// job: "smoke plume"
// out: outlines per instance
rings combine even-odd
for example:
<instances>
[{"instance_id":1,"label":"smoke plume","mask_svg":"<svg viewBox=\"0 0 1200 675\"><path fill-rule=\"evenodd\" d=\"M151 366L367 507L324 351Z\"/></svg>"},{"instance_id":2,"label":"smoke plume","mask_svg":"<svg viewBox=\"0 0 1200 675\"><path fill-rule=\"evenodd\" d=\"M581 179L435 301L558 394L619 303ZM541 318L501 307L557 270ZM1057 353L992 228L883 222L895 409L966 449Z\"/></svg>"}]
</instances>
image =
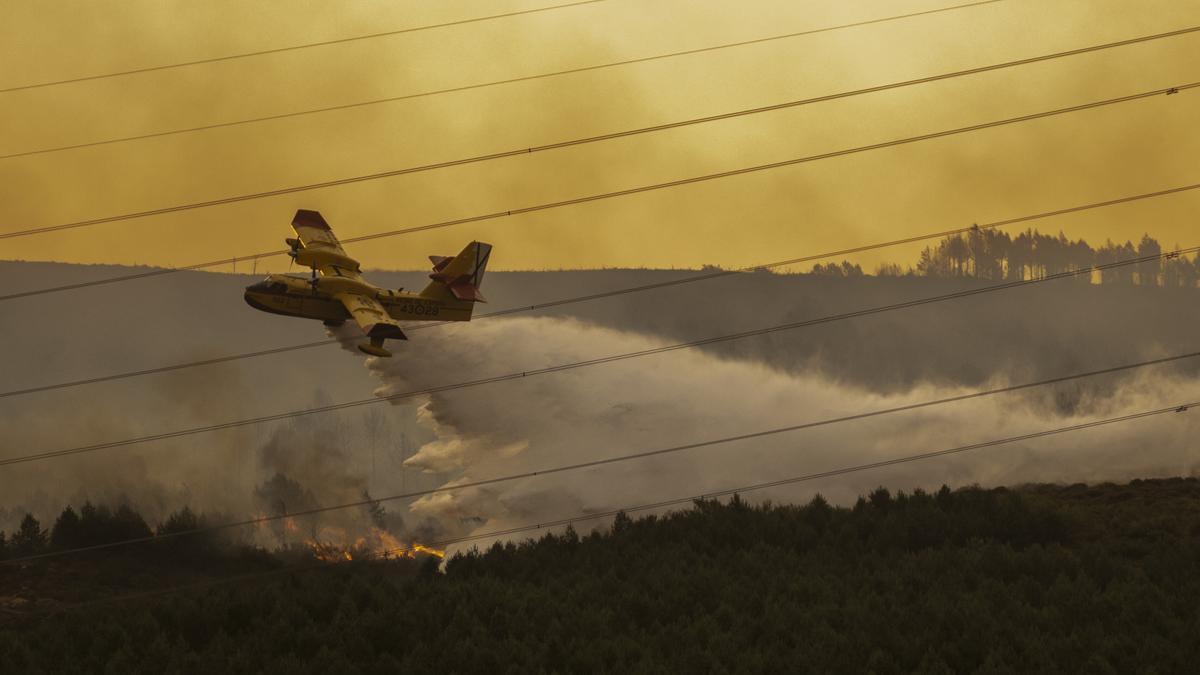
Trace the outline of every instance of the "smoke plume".
<instances>
[{"instance_id":1,"label":"smoke plume","mask_svg":"<svg viewBox=\"0 0 1200 675\"><path fill-rule=\"evenodd\" d=\"M758 362L727 359L694 350L679 351L425 396L415 418L435 436L406 461L407 466L448 475L446 485L526 472L928 400L971 390L925 384L901 394L882 394L833 382L822 375L780 372ZM426 496L412 504L412 512L436 518L449 534L477 533L693 495L1072 424L1197 398L1200 390L1190 379L1146 371L1103 397L1084 397L1067 416L1048 403L1046 392L1004 395L562 473L534 477ZM992 485L1039 481L1094 481L1193 473L1200 469L1193 451L1197 416L1180 414L1144 420L751 493L749 499L797 500L817 492L842 503L880 484L899 489L975 483ZM570 319L519 318L452 327L404 344L394 359L367 359L367 368L382 381L378 396L662 346L658 338L592 326Z\"/></svg>"}]
</instances>

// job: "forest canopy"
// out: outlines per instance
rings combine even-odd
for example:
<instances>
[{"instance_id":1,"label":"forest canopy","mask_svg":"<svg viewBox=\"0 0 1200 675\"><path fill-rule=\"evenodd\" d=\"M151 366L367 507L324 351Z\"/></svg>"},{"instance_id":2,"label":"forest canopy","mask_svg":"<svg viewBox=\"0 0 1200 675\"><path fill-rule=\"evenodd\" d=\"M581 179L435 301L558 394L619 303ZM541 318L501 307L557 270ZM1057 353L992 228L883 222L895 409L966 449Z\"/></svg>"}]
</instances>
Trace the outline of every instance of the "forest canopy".
<instances>
[{"instance_id":1,"label":"forest canopy","mask_svg":"<svg viewBox=\"0 0 1200 675\"><path fill-rule=\"evenodd\" d=\"M622 514L605 530L580 535L573 529L522 543L499 543L452 557L441 574L434 564L349 563L144 599L66 610L0 631L0 671L7 672L440 672L711 672L1190 672L1200 657L1200 482L1193 478L1112 484L899 492L879 488L849 507L834 507L819 496L803 505L752 505L738 497L726 503L699 500L691 510L636 519Z\"/></svg>"}]
</instances>

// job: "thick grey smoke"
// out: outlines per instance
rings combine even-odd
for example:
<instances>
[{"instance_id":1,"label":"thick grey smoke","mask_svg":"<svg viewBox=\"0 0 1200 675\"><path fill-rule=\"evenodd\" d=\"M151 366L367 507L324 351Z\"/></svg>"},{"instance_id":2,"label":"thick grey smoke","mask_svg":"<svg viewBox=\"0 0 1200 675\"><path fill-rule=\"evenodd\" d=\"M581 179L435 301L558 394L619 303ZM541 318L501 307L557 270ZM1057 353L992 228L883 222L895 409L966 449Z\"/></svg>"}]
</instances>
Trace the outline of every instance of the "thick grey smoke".
<instances>
[{"instance_id":1,"label":"thick grey smoke","mask_svg":"<svg viewBox=\"0 0 1200 675\"><path fill-rule=\"evenodd\" d=\"M987 301L942 304L587 369L450 392L428 399L370 406L0 468L0 530L10 530L28 509L48 525L66 504L129 502L153 524L181 507L234 518L321 505L399 494L452 481L509 474L929 398L1009 381L1021 382L1193 350L1198 321L1186 311L1195 294L1181 290L1050 285L989 296ZM385 502L393 532L414 532L426 542L429 518L448 536L702 492L1069 423L1189 397L1197 363L1181 365L905 415L700 450L421 500L414 514L403 501ZM372 364L392 390L416 389L632 350L959 290L975 282L927 279L832 280L805 275L750 274L559 308L577 317L486 321L414 332L390 361ZM319 324L261 315L240 302L241 287L255 279L183 272L143 286L130 298L97 292L67 313L45 315L32 328L27 319L36 303L0 315L7 348L0 357L4 389L15 389L318 339ZM18 456L370 397L377 380L356 367L363 357L323 348L0 400L0 457ZM1192 472L1196 433L1191 413L803 485L760 496L803 500L817 490L842 502L881 484L894 488L1035 480L1087 481ZM614 271L490 274L487 293L501 308L675 278L687 271ZM40 286L86 278L87 267L5 263L6 281ZM373 523L367 510L316 519L316 527L359 532ZM173 316L185 296L200 309L172 318L169 335L145 317ZM372 281L411 288L423 281L418 275L371 274ZM344 327L348 348L361 339L355 326ZM79 324L89 326L90 340L71 337ZM309 534L312 524L299 520L299 534ZM268 528L263 544L277 541Z\"/></svg>"},{"instance_id":2,"label":"thick grey smoke","mask_svg":"<svg viewBox=\"0 0 1200 675\"><path fill-rule=\"evenodd\" d=\"M388 439L407 439L395 415L386 415L378 408L305 416L280 421L5 466L0 469L0 490L6 497L0 508L0 531L11 531L26 512L31 512L47 527L68 503L78 509L85 501L110 506L129 504L153 526L184 506L206 515L212 523L261 515L285 515L312 508L359 501L404 489L396 448ZM265 377L252 386L246 371L234 364L220 364L203 369L177 371L146 380L142 387L126 389L120 396L99 396L85 388L58 392L51 407L45 404L49 396L8 399L0 423L0 456L11 458L231 421L271 412L280 412L333 403L332 397L319 388L293 404L277 394L282 389ZM344 510L248 530L251 540L266 546L298 544L313 537L342 545L384 529L401 538L421 523L403 517L397 508L382 512L364 507Z\"/></svg>"},{"instance_id":3,"label":"thick grey smoke","mask_svg":"<svg viewBox=\"0 0 1200 675\"><path fill-rule=\"evenodd\" d=\"M451 476L447 484L502 476L928 400L971 390L921 384L902 394L882 394L833 382L824 376L780 372L759 362L724 359L692 349L427 396L416 417L436 437L419 448L406 465ZM1069 417L1046 405L1045 394L1000 396L592 468L427 496L412 504L412 512L439 518L447 532L482 532L686 496L1062 426L1200 397L1200 387L1191 379L1149 371L1122 381L1118 390L1076 406ZM1161 417L752 493L750 499L803 500L818 491L842 503L881 484L896 489L974 483L993 485L1038 481L1094 481L1193 473L1200 469L1194 442L1200 423L1195 413ZM460 381L656 347L666 343L656 338L587 325L572 319L520 318L449 327L408 342L393 359L367 359L367 368L384 382L376 393L383 396Z\"/></svg>"}]
</instances>

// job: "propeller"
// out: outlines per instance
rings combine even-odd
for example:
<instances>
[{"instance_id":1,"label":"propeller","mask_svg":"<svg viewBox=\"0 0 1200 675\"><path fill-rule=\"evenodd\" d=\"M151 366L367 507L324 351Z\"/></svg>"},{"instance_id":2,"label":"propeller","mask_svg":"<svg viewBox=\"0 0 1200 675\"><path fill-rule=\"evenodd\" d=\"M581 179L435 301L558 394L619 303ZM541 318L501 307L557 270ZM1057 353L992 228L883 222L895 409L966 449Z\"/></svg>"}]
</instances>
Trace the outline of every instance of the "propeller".
<instances>
[{"instance_id":1,"label":"propeller","mask_svg":"<svg viewBox=\"0 0 1200 675\"><path fill-rule=\"evenodd\" d=\"M297 260L299 251L302 249L302 242L298 239L288 238L284 240L289 247L288 254L290 258L289 272ZM314 262L311 267L311 277L308 283L312 288L313 295L317 295L318 289L318 281L317 266Z\"/></svg>"},{"instance_id":2,"label":"propeller","mask_svg":"<svg viewBox=\"0 0 1200 675\"><path fill-rule=\"evenodd\" d=\"M288 268L289 272L292 270L297 258L300 246L300 242L296 239L288 238L284 241L289 247L287 253L290 259Z\"/></svg>"}]
</instances>

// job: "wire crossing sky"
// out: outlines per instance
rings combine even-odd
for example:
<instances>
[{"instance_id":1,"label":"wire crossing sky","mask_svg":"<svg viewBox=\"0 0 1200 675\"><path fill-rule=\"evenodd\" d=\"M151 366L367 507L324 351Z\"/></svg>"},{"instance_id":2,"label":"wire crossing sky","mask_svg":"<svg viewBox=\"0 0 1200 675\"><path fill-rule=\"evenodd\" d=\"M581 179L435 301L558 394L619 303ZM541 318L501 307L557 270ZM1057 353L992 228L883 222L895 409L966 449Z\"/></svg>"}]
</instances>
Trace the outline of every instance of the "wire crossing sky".
<instances>
[{"instance_id":1,"label":"wire crossing sky","mask_svg":"<svg viewBox=\"0 0 1200 675\"><path fill-rule=\"evenodd\" d=\"M457 3L130 0L120 3L17 3L0 30L0 202L0 260L106 263L117 268L1 264L0 317L11 330L8 445L0 469L14 503L23 489L96 494L110 485L168 499L225 500L243 520L176 533L180 536L433 495L448 500L424 513L456 523L435 546L512 535L631 511L648 511L1012 444L1017 473L996 473L975 454L971 477L1068 475L1152 464L1150 434L1178 435L1196 396L1188 377L1198 353L1177 318L1156 323L1182 345L1132 337L1123 313L1153 325L1188 291L1145 288L1195 269L1161 261L1196 254L1200 97L1200 5L1169 0L977 0L788 1L642 0L462 0ZM458 251L471 238L496 245L492 269L705 268L681 279L645 269L620 273L624 288L568 285L574 297L530 295L498 316L851 254L860 265L911 261L929 237L1016 224L1064 233L1012 251L1083 251L1100 265L1033 263L1013 281L871 278L846 283L922 285L924 295L882 293L862 304L831 293L820 277L811 295L761 294L762 308L705 296L636 319L678 321L684 332L652 338L576 321L487 322L466 341L427 339L409 362L367 363L386 384L372 395L325 352L288 355L284 364L248 360L329 343L290 344L297 334L243 320L239 278L207 277L204 292L186 293L152 279L184 270L284 271L280 243L296 208L320 210L366 268L427 269L426 254ZM806 349L830 359L832 343L888 380L876 390L821 374L773 372L777 362L724 360L744 347L802 362ZM252 517L264 476L331 488L285 516ZM1036 440L1151 418L1106 440L1094 435L1052 457ZM397 437L385 462L427 471L418 484L376 471L377 439ZM1088 403L1083 379L1137 373L1110 386L1122 408ZM127 379L126 398L83 390L27 402L17 396ZM866 327L859 317L901 318L939 335ZM525 482L558 490L535 509L517 505ZM1147 232L1164 246L1092 248L1076 241L1139 240ZM955 475L957 461L910 468L922 480ZM1166 445L1169 466L1188 466L1187 447ZM809 454L784 434L815 428ZM501 510L455 491L481 487ZM370 412L346 432L338 411ZM457 527L472 510L490 531ZM1130 286L1086 284L1099 271ZM629 480L591 481L600 466ZM203 366L179 378L131 379ZM979 378L950 387L936 382L946 376ZM678 461L656 472L646 466L667 455ZM941 322L899 310L928 307ZM988 278L977 246L970 266ZM380 412L400 401L401 420Z\"/></svg>"},{"instance_id":2,"label":"wire crossing sky","mask_svg":"<svg viewBox=\"0 0 1200 675\"><path fill-rule=\"evenodd\" d=\"M1120 260L1086 269L1070 270L1022 280L1004 282L890 304L833 314L733 333L720 334L701 339L630 352L615 354L528 370L457 382L385 396L337 403L281 413L248 418L32 454L0 458L0 467L83 454L289 419L414 398L426 395L517 380L613 363L671 352L805 328L840 321L1020 288L1040 285L1059 280L1074 278L1100 271L1164 260L1177 255L1196 254L1200 249L1200 245L1175 251Z\"/></svg>"},{"instance_id":3,"label":"wire crossing sky","mask_svg":"<svg viewBox=\"0 0 1200 675\"><path fill-rule=\"evenodd\" d=\"M74 145L38 149L5 155L0 155L0 159L4 159L155 138L184 133L189 133L278 120L396 102L431 96L436 96L483 88L569 75L666 59L752 45L832 31L927 15L934 13L989 4L1006 0L983 0L978 2L925 12L914 13L824 28L787 33L749 40L703 47L687 50L555 71L486 82L481 82L449 88L438 89L377 99L344 103L318 108L286 112L270 116L226 121L203 126L168 130L127 137L95 141Z\"/></svg>"},{"instance_id":4,"label":"wire crossing sky","mask_svg":"<svg viewBox=\"0 0 1200 675\"><path fill-rule=\"evenodd\" d=\"M426 165L337 179L320 183L286 187L260 192L165 207L152 210L108 216L70 223L0 233L0 238L9 238L77 228L239 202L399 176L407 174L566 148L592 143L669 130L813 104L982 73L1162 39L1200 32L1199 26L1060 52L919 78L834 94L725 113L584 138L573 139L540 146L517 149Z\"/></svg>"},{"instance_id":5,"label":"wire crossing sky","mask_svg":"<svg viewBox=\"0 0 1200 675\"><path fill-rule=\"evenodd\" d=\"M815 155L786 159L766 164L737 168L715 173L688 177L660 183L630 187L609 192L591 194L553 202L512 208L500 211L439 222L371 233L339 239L344 245L475 223L486 222L599 201L715 181L748 174L785 168L808 163L932 140L1062 115L1087 111L1107 106L1144 100L1153 97L1167 96L1200 87L1200 82L1189 82L1168 88L1137 92L1099 101L1091 101L1052 110L1044 110L1016 117L988 121L964 127L940 130L912 137L892 139L869 145L839 149ZM287 250L276 250L187 265L183 267L142 272L75 284L22 291L0 296L1 301L140 279L186 270L204 269L244 261L283 256ZM36 232L10 233L9 238Z\"/></svg>"},{"instance_id":6,"label":"wire crossing sky","mask_svg":"<svg viewBox=\"0 0 1200 675\"><path fill-rule=\"evenodd\" d=\"M131 75L253 57L311 48L333 46L361 40L377 39L426 30L438 29L543 12L602 2L607 0L582 0L575 2L459 20L442 23L333 39L316 42L206 58L196 60L142 67L110 73L81 76L51 81L14 86L0 89L1 93L62 85Z\"/></svg>"},{"instance_id":7,"label":"wire crossing sky","mask_svg":"<svg viewBox=\"0 0 1200 675\"><path fill-rule=\"evenodd\" d=\"M388 92L452 88L756 40L794 26L796 33L859 23L854 28L553 78L203 134L0 162L0 231L197 202L205 196L250 194L270 185L302 185L721 114L1151 35L1200 24L1200 7L1161 0L1133 7L1115 0L1004 1L947 12L948 3L898 0L871 7L841 3L755 2L751 12L719 3L609 1L411 33L401 39L368 40L54 87L7 92L0 116L0 154L133 135L148 129L188 127L387 97ZM594 204L571 216L577 231L563 234L560 215L538 215L519 231L483 224L371 246L367 267L420 268L424 254L456 247L466 237L497 244L496 269L620 266L744 266L768 258L775 247L831 249L914 231L927 219L950 223L1183 182L1198 140L1186 130L1200 108L1190 91L1130 109L1056 120L826 165L745 178L671 195L640 195L622 204ZM378 229L381 222L441 222L514 204L550 202L592 187L600 192L897 138L1188 82L1200 40L1183 37L914 88L522 158L516 157L312 194L288 194L191 213L174 213L112 231L2 243L0 258L177 266L275 245L296 207L322 210L344 238ZM67 11L13 9L0 54L22 81L0 82L0 88L61 80L86 54L90 71L112 73L206 56L261 51L265 25L283 47L380 32L379 26L423 26L537 8L529 4L321 9L298 15L288 3L218 6L134 1L105 13L106 33L93 31L95 7ZM1093 241L1137 239L1147 228L1164 243L1184 238L1189 199L1165 202L1135 224L1119 209L1077 231L1069 219L1063 229ZM912 260L912 250L885 253L863 262ZM729 242L730 224L748 219L756 225ZM60 41L73 49L45 50ZM911 14L904 21L871 22Z\"/></svg>"},{"instance_id":8,"label":"wire crossing sky","mask_svg":"<svg viewBox=\"0 0 1200 675\"><path fill-rule=\"evenodd\" d=\"M473 321L541 310L573 304L726 277L749 271L770 269L869 251L966 233L976 229L985 230L1103 208L1200 189L1199 183L1136 195L1128 195L1100 202L1073 205L1040 213L1015 216L987 223L976 223L971 226L926 233L906 238L762 263L738 269L704 272L679 279L591 294L485 312L475 315ZM337 338L317 341L158 367L154 367L85 379L0 392L0 398L5 398L50 391L230 362L337 344ZM425 322L404 326L404 331L414 331L442 326L446 322Z\"/></svg>"},{"instance_id":9,"label":"wire crossing sky","mask_svg":"<svg viewBox=\"0 0 1200 675\"><path fill-rule=\"evenodd\" d=\"M752 431L735 436L719 438L571 464L485 479L454 483L440 487L268 516L262 516L187 530L178 530L166 535L151 536L4 560L0 564L16 564L27 561L111 548L153 540L192 535L265 523L290 518L297 518L335 511L478 487L538 476L543 476L676 453L825 426L855 422L875 417L911 411L1083 379L1124 372L1196 358L1200 351L1065 375L1058 377L979 391L845 416L805 422L783 427ZM1123 416L1121 420L1141 418L1146 412ZM731 494L735 490L704 495L709 498ZM862 468L816 474L822 477ZM1181 406L1177 405L1171 408L1150 412L1151 416ZM1090 428L1098 423L1085 423L1078 428ZM920 457L954 453L944 451ZM897 460L878 463L884 467ZM1020 439L1039 437L1036 433Z\"/></svg>"},{"instance_id":10,"label":"wire crossing sky","mask_svg":"<svg viewBox=\"0 0 1200 675\"><path fill-rule=\"evenodd\" d=\"M969 452L1167 415L1184 413L1199 405L1200 401L1192 400L1152 409L1070 425L1042 429L1038 431L914 454L863 464L848 466L680 497L645 502L605 511L592 511L562 518L428 542L426 546L445 547L456 544L510 536L614 517L620 513L635 513L688 505L698 500L711 500L805 482ZM185 536L346 508L361 507L367 502L316 509L309 512L266 517L163 535L7 560L0 564L17 563L180 536ZM109 602L155 596L225 583L234 583L304 570L330 566L337 562L320 562L282 568L274 570L105 599L97 602ZM374 555L383 558L410 550L406 548L379 552ZM371 503L414 496L418 493L375 500ZM730 442L737 439L719 439L702 445ZM460 485L446 489L460 489L468 486Z\"/></svg>"}]
</instances>

